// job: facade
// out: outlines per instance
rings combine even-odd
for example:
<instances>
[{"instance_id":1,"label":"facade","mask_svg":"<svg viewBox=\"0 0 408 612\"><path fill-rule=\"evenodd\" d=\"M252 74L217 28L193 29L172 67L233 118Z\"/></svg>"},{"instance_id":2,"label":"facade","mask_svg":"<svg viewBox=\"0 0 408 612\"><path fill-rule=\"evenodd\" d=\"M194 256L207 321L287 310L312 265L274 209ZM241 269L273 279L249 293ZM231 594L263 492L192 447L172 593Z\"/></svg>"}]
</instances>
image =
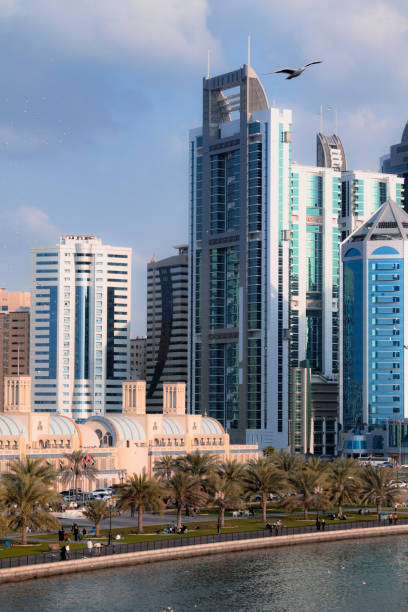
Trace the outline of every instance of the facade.
<instances>
[{"instance_id":1,"label":"facade","mask_svg":"<svg viewBox=\"0 0 408 612\"><path fill-rule=\"evenodd\" d=\"M130 306L131 271L131 249L104 245L96 236L64 235L56 246L32 249L31 334L30 371L32 378L32 406L35 411L57 413L77 419L84 419L94 414L121 411L122 381L129 378Z\"/></svg>"},{"instance_id":2,"label":"facade","mask_svg":"<svg viewBox=\"0 0 408 612\"><path fill-rule=\"evenodd\" d=\"M337 171L347 171L347 161L342 143L339 137L334 134L330 136L323 135L322 133L317 133L316 166L330 168Z\"/></svg>"},{"instance_id":3,"label":"facade","mask_svg":"<svg viewBox=\"0 0 408 612\"><path fill-rule=\"evenodd\" d=\"M259 443L261 447L271 444L279 448L286 448L288 443L289 361L289 274L291 139L291 111L271 107L258 77L250 66L245 65L238 70L203 80L203 125L190 133L189 305L189 410L193 415L206 414L220 421L235 441Z\"/></svg>"},{"instance_id":4,"label":"facade","mask_svg":"<svg viewBox=\"0 0 408 612\"><path fill-rule=\"evenodd\" d=\"M188 261L187 246L176 247L178 254L162 260L150 262L147 267L147 332L146 355L147 404L148 411L161 411L163 403L163 382L187 382L188 313Z\"/></svg>"},{"instance_id":5,"label":"facade","mask_svg":"<svg viewBox=\"0 0 408 612\"><path fill-rule=\"evenodd\" d=\"M290 440L290 452L298 454L310 454L320 456L336 456L338 452L338 438L339 434L338 419L338 381L328 380L321 375L312 374L308 361L304 361L296 368L292 368L291 375L291 397Z\"/></svg>"},{"instance_id":6,"label":"facade","mask_svg":"<svg viewBox=\"0 0 408 612\"><path fill-rule=\"evenodd\" d=\"M340 238L342 242L348 236L357 228L370 218L373 213L387 200L390 199L402 206L404 198L404 179L392 174L388 174L360 171L348 171L342 173L342 201L339 222Z\"/></svg>"},{"instance_id":7,"label":"facade","mask_svg":"<svg viewBox=\"0 0 408 612\"><path fill-rule=\"evenodd\" d=\"M408 121L402 133L401 143L391 146L389 154L384 156L381 160L381 166L382 172L396 174L404 179L404 190L408 195ZM404 207L408 213L408 198Z\"/></svg>"},{"instance_id":8,"label":"facade","mask_svg":"<svg viewBox=\"0 0 408 612\"><path fill-rule=\"evenodd\" d=\"M121 483L133 473L153 475L156 461L164 456L180 457L191 451L214 454L222 461L233 458L242 464L259 456L258 446L251 445L232 445L221 424L211 418L185 414L185 383L178 384L164 383L164 403L161 414L145 414L146 381L128 381L123 383L123 414L94 415L81 424L68 417L50 412L30 412L29 393L29 377L6 377L6 392L5 403L8 412L0 416L0 473L8 470L9 461L27 456L41 458L59 472L60 462L67 463L64 455L80 449L89 456L99 471L96 481L83 480L77 484L85 491ZM60 490L68 485L59 484Z\"/></svg>"},{"instance_id":9,"label":"facade","mask_svg":"<svg viewBox=\"0 0 408 612\"><path fill-rule=\"evenodd\" d=\"M30 292L18 292L20 291L11 292L4 288L0 288L0 312L12 312L20 309L21 308L30 308Z\"/></svg>"},{"instance_id":10,"label":"facade","mask_svg":"<svg viewBox=\"0 0 408 612\"><path fill-rule=\"evenodd\" d=\"M291 224L290 247L290 366L296 367L307 358L313 373L320 374L329 379L338 376L338 353L339 331L338 313L339 247L338 218L341 201L341 173L330 168L299 165L294 163L292 167L291 180Z\"/></svg>"},{"instance_id":11,"label":"facade","mask_svg":"<svg viewBox=\"0 0 408 612\"><path fill-rule=\"evenodd\" d=\"M4 378L8 376L25 375L29 375L30 334L30 317L28 309L14 312L9 312L5 311L0 312L0 413L4 411ZM10 301L7 306L13 306L17 303Z\"/></svg>"},{"instance_id":12,"label":"facade","mask_svg":"<svg viewBox=\"0 0 408 612\"><path fill-rule=\"evenodd\" d=\"M146 380L146 359L147 337L137 337L130 340L130 380Z\"/></svg>"},{"instance_id":13,"label":"facade","mask_svg":"<svg viewBox=\"0 0 408 612\"><path fill-rule=\"evenodd\" d=\"M388 419L408 417L408 387L405 383L408 375L408 362L405 358L405 349L408 345L408 324L406 315L408 311L408 215L395 202L388 200L360 227L341 246L342 274L342 320L341 325L343 353L341 361L340 418L344 431L357 431L369 427L385 426Z\"/></svg>"}]
</instances>

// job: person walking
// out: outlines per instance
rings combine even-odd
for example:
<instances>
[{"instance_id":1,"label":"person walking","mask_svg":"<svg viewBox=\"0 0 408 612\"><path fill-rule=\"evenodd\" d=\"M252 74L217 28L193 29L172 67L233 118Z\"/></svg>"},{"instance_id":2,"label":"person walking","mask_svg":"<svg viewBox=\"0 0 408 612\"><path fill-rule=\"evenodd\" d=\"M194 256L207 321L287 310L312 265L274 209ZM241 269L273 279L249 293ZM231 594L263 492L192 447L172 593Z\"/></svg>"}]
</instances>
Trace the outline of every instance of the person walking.
<instances>
[{"instance_id":1,"label":"person walking","mask_svg":"<svg viewBox=\"0 0 408 612\"><path fill-rule=\"evenodd\" d=\"M319 531L320 531L321 524L320 521L319 515L317 515L316 522L316 530Z\"/></svg>"},{"instance_id":2,"label":"person walking","mask_svg":"<svg viewBox=\"0 0 408 612\"><path fill-rule=\"evenodd\" d=\"M65 528L61 527L58 532L58 538L59 542L63 542L65 537L65 534L64 529Z\"/></svg>"},{"instance_id":3,"label":"person walking","mask_svg":"<svg viewBox=\"0 0 408 612\"><path fill-rule=\"evenodd\" d=\"M389 513L388 518L389 525L391 525L393 521L393 517L392 513Z\"/></svg>"},{"instance_id":4,"label":"person walking","mask_svg":"<svg viewBox=\"0 0 408 612\"><path fill-rule=\"evenodd\" d=\"M394 513L394 518L393 516L394 520L394 524L397 525L398 520L398 516L397 513Z\"/></svg>"},{"instance_id":5,"label":"person walking","mask_svg":"<svg viewBox=\"0 0 408 612\"><path fill-rule=\"evenodd\" d=\"M61 561L63 561L67 559L67 552L66 547L67 546L63 545L60 550L60 557Z\"/></svg>"},{"instance_id":6,"label":"person walking","mask_svg":"<svg viewBox=\"0 0 408 612\"><path fill-rule=\"evenodd\" d=\"M321 527L322 531L325 531L326 522L324 518L322 518L321 523Z\"/></svg>"}]
</instances>

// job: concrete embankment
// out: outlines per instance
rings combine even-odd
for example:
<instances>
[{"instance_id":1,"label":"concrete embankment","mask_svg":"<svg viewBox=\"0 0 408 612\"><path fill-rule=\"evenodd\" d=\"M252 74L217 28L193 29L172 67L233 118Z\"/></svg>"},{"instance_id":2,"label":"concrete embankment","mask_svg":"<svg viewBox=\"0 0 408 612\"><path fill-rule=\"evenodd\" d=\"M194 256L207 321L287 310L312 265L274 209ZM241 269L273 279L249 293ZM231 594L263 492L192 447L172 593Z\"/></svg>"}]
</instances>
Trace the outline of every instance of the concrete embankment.
<instances>
[{"instance_id":1,"label":"concrete embankment","mask_svg":"<svg viewBox=\"0 0 408 612\"><path fill-rule=\"evenodd\" d=\"M243 540L186 546L175 548L130 553L99 557L88 557L78 560L56 562L37 565L26 566L0 570L0 583L16 582L65 574L156 562L226 553L304 544L330 542L351 539L358 539L408 534L408 525L390 526L333 531L274 537L274 536L249 540Z\"/></svg>"}]
</instances>

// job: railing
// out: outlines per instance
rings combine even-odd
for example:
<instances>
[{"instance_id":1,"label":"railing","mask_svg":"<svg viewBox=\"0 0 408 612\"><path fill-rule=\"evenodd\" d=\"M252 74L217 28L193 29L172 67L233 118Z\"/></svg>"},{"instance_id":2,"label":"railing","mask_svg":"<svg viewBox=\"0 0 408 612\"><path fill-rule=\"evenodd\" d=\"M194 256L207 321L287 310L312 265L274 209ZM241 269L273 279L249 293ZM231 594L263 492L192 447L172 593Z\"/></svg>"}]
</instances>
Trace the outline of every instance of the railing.
<instances>
[{"instance_id":1,"label":"railing","mask_svg":"<svg viewBox=\"0 0 408 612\"><path fill-rule=\"evenodd\" d=\"M70 551L68 560L74 560L128 553L150 551L194 545L274 537L317 532L316 525L274 528L242 532L234 532L209 535L191 535L182 537L175 535L169 535L169 539L130 543L114 543L109 546L96 547ZM0 569L6 569L61 561L60 551L48 551L50 552L4 558L0 559ZM390 525L388 520L361 521L351 522L341 521L334 523L326 524L324 529L320 527L320 532L339 531ZM398 519L397 524L408 525L408 518Z\"/></svg>"}]
</instances>

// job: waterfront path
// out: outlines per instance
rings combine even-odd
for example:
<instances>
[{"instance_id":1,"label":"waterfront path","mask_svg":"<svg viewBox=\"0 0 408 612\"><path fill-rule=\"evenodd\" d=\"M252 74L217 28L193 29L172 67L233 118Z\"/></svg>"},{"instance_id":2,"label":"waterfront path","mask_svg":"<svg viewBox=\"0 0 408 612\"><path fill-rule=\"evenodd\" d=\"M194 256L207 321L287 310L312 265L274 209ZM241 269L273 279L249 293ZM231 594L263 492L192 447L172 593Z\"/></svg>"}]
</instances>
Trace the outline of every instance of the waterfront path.
<instances>
[{"instance_id":1,"label":"waterfront path","mask_svg":"<svg viewBox=\"0 0 408 612\"><path fill-rule=\"evenodd\" d=\"M369 521L354 523L332 524L324 531L317 531L312 526L283 528L276 536L273 532L264 530L245 532L234 532L217 535L182 537L174 536L164 540L112 545L90 550L86 549L73 551L69 561L60 561L59 551L27 556L1 558L0 583L18 581L66 573L153 562L157 561L262 548L278 547L317 542L328 542L338 540L408 534L408 519L403 519L399 525L379 525L378 521Z\"/></svg>"}]
</instances>

